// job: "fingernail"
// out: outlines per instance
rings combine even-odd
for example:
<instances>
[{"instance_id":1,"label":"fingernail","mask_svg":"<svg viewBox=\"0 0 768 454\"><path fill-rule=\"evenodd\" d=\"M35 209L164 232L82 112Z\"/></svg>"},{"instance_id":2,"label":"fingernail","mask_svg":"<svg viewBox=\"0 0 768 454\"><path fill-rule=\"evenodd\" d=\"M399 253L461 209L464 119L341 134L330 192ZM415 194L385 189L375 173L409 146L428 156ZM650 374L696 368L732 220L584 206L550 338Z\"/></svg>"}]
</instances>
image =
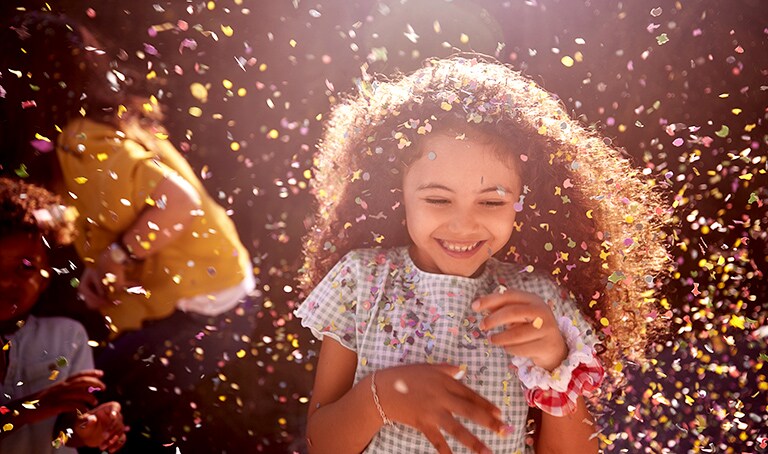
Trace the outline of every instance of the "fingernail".
<instances>
[{"instance_id":1,"label":"fingernail","mask_svg":"<svg viewBox=\"0 0 768 454\"><path fill-rule=\"evenodd\" d=\"M493 410L493 414L497 419L502 417L502 411L498 408L494 408Z\"/></svg>"},{"instance_id":2,"label":"fingernail","mask_svg":"<svg viewBox=\"0 0 768 454\"><path fill-rule=\"evenodd\" d=\"M500 435L505 437L513 433L514 433L514 427L511 425L504 425L500 428L499 433Z\"/></svg>"},{"instance_id":3,"label":"fingernail","mask_svg":"<svg viewBox=\"0 0 768 454\"><path fill-rule=\"evenodd\" d=\"M462 380L464 377L466 372L463 368L453 375L453 378L457 380Z\"/></svg>"}]
</instances>

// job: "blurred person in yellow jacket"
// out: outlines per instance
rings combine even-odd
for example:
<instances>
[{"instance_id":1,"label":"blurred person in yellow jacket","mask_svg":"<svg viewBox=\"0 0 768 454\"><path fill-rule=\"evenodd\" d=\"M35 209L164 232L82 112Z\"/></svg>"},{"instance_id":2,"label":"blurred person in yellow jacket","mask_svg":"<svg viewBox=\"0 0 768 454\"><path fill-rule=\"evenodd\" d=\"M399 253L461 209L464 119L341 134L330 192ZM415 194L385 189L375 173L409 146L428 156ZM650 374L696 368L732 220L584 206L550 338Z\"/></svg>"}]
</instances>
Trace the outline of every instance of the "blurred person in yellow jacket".
<instances>
[{"instance_id":1,"label":"blurred person in yellow jacket","mask_svg":"<svg viewBox=\"0 0 768 454\"><path fill-rule=\"evenodd\" d=\"M139 444L154 443L155 449L181 441L180 425L193 425L190 419L179 421L178 409L190 406L178 397L194 390L201 380L213 376L233 353L247 346L254 327L255 285L250 257L226 211L213 200L160 124L160 106L155 97L140 97L142 78L131 73L125 51L107 48L92 32L68 18L48 12L28 13L2 29L0 56L0 86L2 170L43 184L66 198L80 212L75 248L85 267L78 290L86 305L101 312L110 330L110 340L97 351L96 366L105 371L109 397L122 402L127 425L133 426L127 447L137 449Z\"/></svg>"}]
</instances>

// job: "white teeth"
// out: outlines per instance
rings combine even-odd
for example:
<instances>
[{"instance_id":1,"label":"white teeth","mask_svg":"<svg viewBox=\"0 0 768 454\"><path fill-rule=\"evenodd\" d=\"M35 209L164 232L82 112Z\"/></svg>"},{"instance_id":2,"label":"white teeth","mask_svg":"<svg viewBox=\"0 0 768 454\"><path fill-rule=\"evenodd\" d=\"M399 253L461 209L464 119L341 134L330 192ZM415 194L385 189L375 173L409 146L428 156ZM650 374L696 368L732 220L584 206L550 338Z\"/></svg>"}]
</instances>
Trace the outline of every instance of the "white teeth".
<instances>
[{"instance_id":1,"label":"white teeth","mask_svg":"<svg viewBox=\"0 0 768 454\"><path fill-rule=\"evenodd\" d=\"M465 244L451 243L444 241L440 241L441 245L448 250L454 252L466 252L473 249L481 242L477 242L469 244Z\"/></svg>"}]
</instances>

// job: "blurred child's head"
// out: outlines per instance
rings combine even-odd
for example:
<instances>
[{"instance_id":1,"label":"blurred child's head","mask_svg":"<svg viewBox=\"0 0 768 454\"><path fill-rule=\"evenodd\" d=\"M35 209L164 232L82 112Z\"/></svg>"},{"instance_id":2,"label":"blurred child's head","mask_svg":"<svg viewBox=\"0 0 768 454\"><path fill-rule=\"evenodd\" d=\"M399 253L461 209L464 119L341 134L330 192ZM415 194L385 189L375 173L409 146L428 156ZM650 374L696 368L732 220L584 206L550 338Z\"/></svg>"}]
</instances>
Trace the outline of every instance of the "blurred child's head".
<instances>
[{"instance_id":1,"label":"blurred child's head","mask_svg":"<svg viewBox=\"0 0 768 454\"><path fill-rule=\"evenodd\" d=\"M51 276L48 264L48 249L57 245L70 244L74 231L74 214L60 205L60 199L42 188L19 181L0 177L0 261L0 329L8 329L7 322L13 324L25 318L47 286Z\"/></svg>"},{"instance_id":2,"label":"blurred child's head","mask_svg":"<svg viewBox=\"0 0 768 454\"><path fill-rule=\"evenodd\" d=\"M127 53L108 47L89 30L66 16L50 12L34 11L4 22L0 32L0 91L5 96L0 96L0 163L6 175L15 170L20 177L28 175L36 184L47 184L55 175L51 174L55 160L54 149L58 132L72 119L86 117L103 122L114 123L122 106L129 105L128 87L137 80L122 62L129 57Z\"/></svg>"}]
</instances>

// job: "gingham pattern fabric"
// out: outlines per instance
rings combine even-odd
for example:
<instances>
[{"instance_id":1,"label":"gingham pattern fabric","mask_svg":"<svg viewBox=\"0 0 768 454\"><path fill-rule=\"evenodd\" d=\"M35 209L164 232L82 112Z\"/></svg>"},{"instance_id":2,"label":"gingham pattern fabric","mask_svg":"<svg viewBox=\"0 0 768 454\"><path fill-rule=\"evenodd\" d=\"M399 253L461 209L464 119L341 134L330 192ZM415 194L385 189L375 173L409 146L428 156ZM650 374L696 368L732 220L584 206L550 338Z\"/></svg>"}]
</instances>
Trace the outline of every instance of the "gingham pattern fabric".
<instances>
[{"instance_id":1,"label":"gingham pattern fabric","mask_svg":"<svg viewBox=\"0 0 768 454\"><path fill-rule=\"evenodd\" d=\"M490 259L481 275L473 278L428 273L418 269L412 261L406 248L354 250L340 260L295 312L319 340L328 335L357 354L356 383L374 370L414 363L449 363L466 367L465 383L502 409L502 420L514 430L505 438L460 417L461 422L495 453L513 453L525 451L525 428L528 406L520 383L505 351L488 343L488 334L477 328L482 316L471 309L470 304L477 297L495 292L500 285L537 294L549 303L557 317L566 316L573 319L585 336L591 336L589 325L584 321L571 301L563 298L560 291L550 279L524 270L519 266ZM434 448L420 432L410 427L396 423L396 427L383 427L371 442L365 452L394 454L411 453L434 453ZM467 448L448 435L447 440L454 453L468 452Z\"/></svg>"},{"instance_id":2,"label":"gingham pattern fabric","mask_svg":"<svg viewBox=\"0 0 768 454\"><path fill-rule=\"evenodd\" d=\"M565 392L558 392L551 389L544 390L539 388L525 389L525 396L527 401L530 406L535 406L550 414L557 416L563 416L575 412L577 398L586 393L594 391L599 387L603 379L604 370L600 362L595 355L593 361L588 364L581 364L573 371L571 379Z\"/></svg>"}]
</instances>

